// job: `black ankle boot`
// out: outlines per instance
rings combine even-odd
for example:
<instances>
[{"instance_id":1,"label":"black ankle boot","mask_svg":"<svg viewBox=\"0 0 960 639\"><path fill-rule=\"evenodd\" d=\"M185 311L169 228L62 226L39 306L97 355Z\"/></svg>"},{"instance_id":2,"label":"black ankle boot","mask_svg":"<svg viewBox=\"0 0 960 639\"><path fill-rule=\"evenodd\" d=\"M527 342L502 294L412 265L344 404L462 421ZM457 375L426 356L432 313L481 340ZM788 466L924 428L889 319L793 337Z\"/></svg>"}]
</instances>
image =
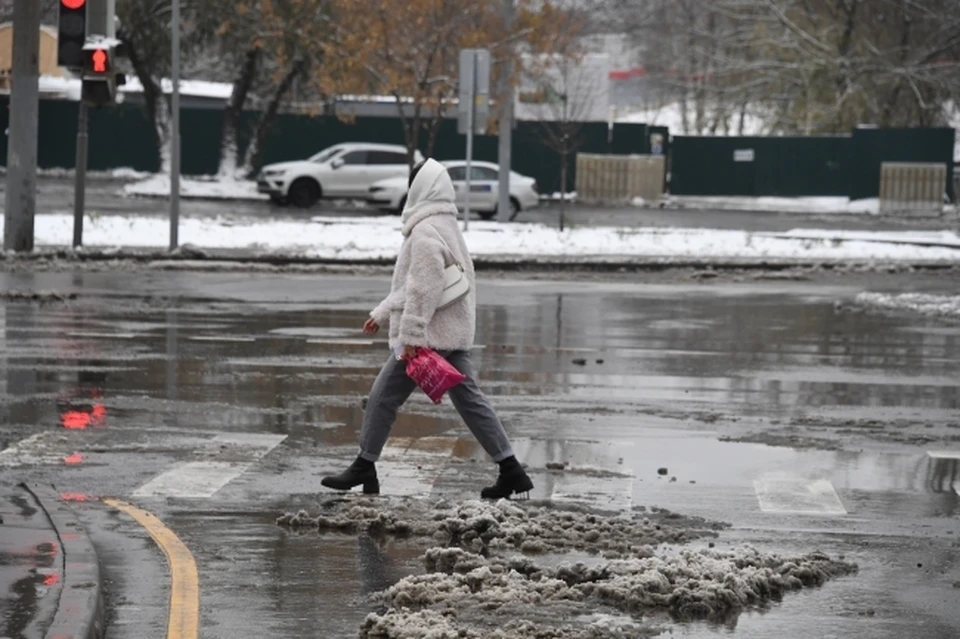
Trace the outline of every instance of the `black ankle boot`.
<instances>
[{"instance_id":1,"label":"black ankle boot","mask_svg":"<svg viewBox=\"0 0 960 639\"><path fill-rule=\"evenodd\" d=\"M480 498L489 499L509 498L512 494L527 493L535 486L516 458L512 456L499 463L499 474L495 484L482 489Z\"/></svg>"},{"instance_id":2,"label":"black ankle boot","mask_svg":"<svg viewBox=\"0 0 960 639\"><path fill-rule=\"evenodd\" d=\"M362 484L364 494L379 494L379 483L374 462L358 457L346 470L338 475L324 477L320 482L323 486L337 490L348 490Z\"/></svg>"}]
</instances>

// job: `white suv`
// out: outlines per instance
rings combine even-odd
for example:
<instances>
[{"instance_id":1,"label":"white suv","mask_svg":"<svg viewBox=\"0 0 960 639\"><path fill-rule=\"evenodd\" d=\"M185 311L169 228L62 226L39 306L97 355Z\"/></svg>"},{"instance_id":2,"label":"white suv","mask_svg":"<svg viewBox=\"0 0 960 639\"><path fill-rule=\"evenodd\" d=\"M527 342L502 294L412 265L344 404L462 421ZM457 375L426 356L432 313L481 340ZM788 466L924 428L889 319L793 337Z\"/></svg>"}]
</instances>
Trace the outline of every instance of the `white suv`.
<instances>
[{"instance_id":1,"label":"white suv","mask_svg":"<svg viewBox=\"0 0 960 639\"><path fill-rule=\"evenodd\" d=\"M306 160L278 163L264 166L258 176L258 191L269 195L271 200L279 204L289 203L302 208L309 208L322 198L366 199L371 185L382 179L410 175L405 146L368 143L344 143L327 148ZM415 154L415 164L423 160L422 156L418 150Z\"/></svg>"}]
</instances>

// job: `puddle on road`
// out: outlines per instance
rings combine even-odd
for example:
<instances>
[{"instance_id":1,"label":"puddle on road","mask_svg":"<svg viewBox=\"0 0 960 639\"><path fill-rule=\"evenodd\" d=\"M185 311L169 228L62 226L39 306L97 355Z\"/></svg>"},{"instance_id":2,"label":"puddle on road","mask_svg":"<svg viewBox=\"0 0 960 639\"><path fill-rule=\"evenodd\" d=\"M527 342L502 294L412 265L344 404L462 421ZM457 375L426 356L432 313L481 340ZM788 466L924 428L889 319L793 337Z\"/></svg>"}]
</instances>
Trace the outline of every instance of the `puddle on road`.
<instances>
[{"instance_id":1,"label":"puddle on road","mask_svg":"<svg viewBox=\"0 0 960 639\"><path fill-rule=\"evenodd\" d=\"M924 329L924 321L837 313L829 301L803 303L789 296L715 296L635 297L586 291L575 295L537 295L533 304L492 303L479 307L476 365L507 426L534 472L542 496L628 508L637 485L649 499L681 495L683 491L724 489L741 474L803 457L843 489L888 489L906 502L922 491L937 498L921 515L953 516L958 510L956 459L928 457L919 446L906 455L863 449L863 443L909 443L946 451L960 449L960 388L948 381L960 378L960 334ZM186 455L200 439L221 432L286 435L287 459L302 485L315 491L318 453L338 458L354 447L363 413L361 402L388 353L380 336L373 344L358 334L365 312L174 300L169 306L77 303L57 308L10 302L0 304L2 355L0 371L0 433L16 463L63 465L64 456L90 452L171 450ZM284 609L262 612L282 626L278 636L310 636L298 612L326 597L342 602L343 583L364 585L350 594L359 600L423 569L422 551L395 539L385 546L362 534L316 537L285 535L261 521L257 539L223 536L222 557L205 557L253 602L264 587L246 559L283 583L296 582L297 593L274 593ZM461 485L470 459L483 459L448 406L438 409L416 396L395 426L394 436L416 440L432 437L450 442L449 465L427 492ZM473 569L482 571L480 582L464 573L438 571L434 589L487 585L504 597L533 585L507 582L496 558L480 557ZM408 582L392 601L413 597L442 617L414 618L415 623L448 623L427 599L416 599L417 582ZM583 624L621 624L631 604L613 597L607 616ZM226 614L217 615L217 636L242 636L248 627ZM560 579L555 594L565 601L594 595ZM655 428L673 429L680 436L655 446ZM62 421L91 424L102 409L104 418L97 427L68 430ZM727 575L738 559L710 557ZM362 620L353 610L341 614L355 632ZM710 432L695 443L681 438L690 429ZM173 520L189 535L188 512ZM589 491L615 485L616 492L594 497ZM636 565L622 583L636 587ZM656 572L679 570L677 564L658 564ZM254 562L257 553L275 553L273 560ZM382 623L411 623L393 614ZM610 568L610 580L621 578L619 565ZM746 440L729 444L718 437ZM661 465L670 473L658 479Z\"/></svg>"}]
</instances>

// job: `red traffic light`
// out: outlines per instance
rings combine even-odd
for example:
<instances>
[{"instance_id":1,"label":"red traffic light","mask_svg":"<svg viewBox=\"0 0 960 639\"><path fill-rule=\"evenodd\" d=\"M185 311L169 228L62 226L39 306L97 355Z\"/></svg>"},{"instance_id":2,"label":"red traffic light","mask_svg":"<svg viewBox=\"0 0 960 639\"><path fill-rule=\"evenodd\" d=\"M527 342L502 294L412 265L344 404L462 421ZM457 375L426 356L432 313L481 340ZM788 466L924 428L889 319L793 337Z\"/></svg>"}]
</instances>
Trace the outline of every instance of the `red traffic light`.
<instances>
[{"instance_id":1,"label":"red traffic light","mask_svg":"<svg viewBox=\"0 0 960 639\"><path fill-rule=\"evenodd\" d=\"M82 8L86 4L86 0L61 0L61 4L68 9L72 10L76 10Z\"/></svg>"}]
</instances>

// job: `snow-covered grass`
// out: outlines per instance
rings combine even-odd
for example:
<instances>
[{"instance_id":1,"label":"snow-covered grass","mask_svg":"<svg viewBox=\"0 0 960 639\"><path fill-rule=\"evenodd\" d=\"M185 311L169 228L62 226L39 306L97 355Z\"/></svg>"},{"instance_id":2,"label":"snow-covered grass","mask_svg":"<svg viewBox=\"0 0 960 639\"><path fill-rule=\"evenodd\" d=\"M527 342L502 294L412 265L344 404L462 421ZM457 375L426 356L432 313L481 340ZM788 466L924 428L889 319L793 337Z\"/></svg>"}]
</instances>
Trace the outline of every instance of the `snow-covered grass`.
<instances>
[{"instance_id":1,"label":"snow-covered grass","mask_svg":"<svg viewBox=\"0 0 960 639\"><path fill-rule=\"evenodd\" d=\"M947 317L960 319L960 295L940 295L916 293L893 294L865 292L858 295L854 301L859 305L873 309L912 312L930 316Z\"/></svg>"},{"instance_id":2,"label":"snow-covered grass","mask_svg":"<svg viewBox=\"0 0 960 639\"><path fill-rule=\"evenodd\" d=\"M266 200L267 196L257 192L256 181L228 178L198 178L180 177L180 196L186 198L225 199L236 200ZM124 185L122 190L125 195L147 197L169 197L171 188L169 175L161 174L155 174L141 181Z\"/></svg>"},{"instance_id":3,"label":"snow-covered grass","mask_svg":"<svg viewBox=\"0 0 960 639\"><path fill-rule=\"evenodd\" d=\"M897 238L917 239L909 235L858 233L856 239L837 238L832 232L821 237L796 237L731 230L699 229L594 227L560 230L536 224L502 224L494 222L472 222L465 237L473 255L483 258L512 259L533 258L588 262L605 259L750 259L895 261L935 261L960 262L960 249L938 246L921 246L896 242ZM243 249L258 252L280 252L317 258L349 260L395 259L402 242L399 218L345 218L316 216L309 220L268 220L221 218L182 218L179 235L181 243L209 249ZM86 247L163 247L169 224L165 218L106 215L86 219L84 233ZM36 241L38 245L68 245L72 237L72 216L64 213L36 216ZM960 243L955 233L940 233L939 240Z\"/></svg>"},{"instance_id":4,"label":"snow-covered grass","mask_svg":"<svg viewBox=\"0 0 960 639\"><path fill-rule=\"evenodd\" d=\"M103 171L87 171L86 176L90 178L125 180L142 180L153 175L152 173L142 171L138 171L129 167L120 167ZM75 170L71 168L42 168L37 170L37 175L41 177L54 178L66 178L75 176ZM0 174L6 174L6 166L0 166Z\"/></svg>"}]
</instances>

